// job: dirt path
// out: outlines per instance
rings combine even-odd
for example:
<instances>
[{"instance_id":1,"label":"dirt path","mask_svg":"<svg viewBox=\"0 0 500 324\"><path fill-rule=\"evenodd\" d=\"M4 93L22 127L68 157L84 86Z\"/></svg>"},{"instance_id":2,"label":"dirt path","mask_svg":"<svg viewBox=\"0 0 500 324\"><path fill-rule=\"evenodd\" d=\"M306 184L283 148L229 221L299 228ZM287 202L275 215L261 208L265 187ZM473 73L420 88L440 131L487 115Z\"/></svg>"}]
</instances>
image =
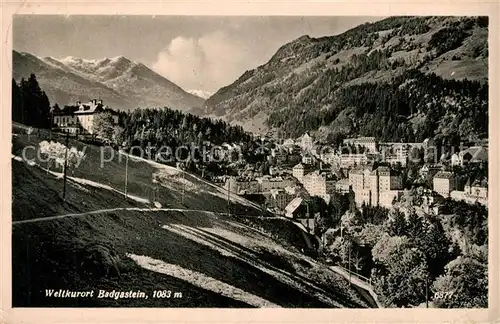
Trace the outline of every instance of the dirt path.
<instances>
[{"instance_id":1,"label":"dirt path","mask_svg":"<svg viewBox=\"0 0 500 324\"><path fill-rule=\"evenodd\" d=\"M150 208L128 207L120 207L116 208L113 208L96 210L87 212L79 213L72 213L61 215L37 218L25 220L16 221L12 221L12 224L15 225L29 223L34 223L38 222L54 220L59 219L70 217L78 217L96 214L118 211L146 211L150 212L161 211L168 211L191 212L196 212L210 214L219 214L214 212L209 211L192 209L170 208Z\"/></svg>"}]
</instances>

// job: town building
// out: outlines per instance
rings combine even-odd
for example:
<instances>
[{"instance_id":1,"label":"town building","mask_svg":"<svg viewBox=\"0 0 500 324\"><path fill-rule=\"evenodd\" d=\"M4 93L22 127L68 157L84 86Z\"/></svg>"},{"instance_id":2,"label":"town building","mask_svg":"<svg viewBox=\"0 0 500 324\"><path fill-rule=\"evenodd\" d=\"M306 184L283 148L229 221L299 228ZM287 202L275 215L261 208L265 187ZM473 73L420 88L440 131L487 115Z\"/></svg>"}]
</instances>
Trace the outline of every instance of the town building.
<instances>
[{"instance_id":1,"label":"town building","mask_svg":"<svg viewBox=\"0 0 500 324\"><path fill-rule=\"evenodd\" d=\"M315 158L311 153L307 152L306 151L303 155L302 153L302 161L301 159L302 164L307 165L311 165L315 163Z\"/></svg>"},{"instance_id":2,"label":"town building","mask_svg":"<svg viewBox=\"0 0 500 324\"><path fill-rule=\"evenodd\" d=\"M308 214L308 209L307 202L301 197L295 197L285 208L285 217L292 218L292 219L307 218Z\"/></svg>"},{"instance_id":3,"label":"town building","mask_svg":"<svg viewBox=\"0 0 500 324\"><path fill-rule=\"evenodd\" d=\"M52 119L53 123L53 127L67 133L78 134L94 134L94 118L97 114L105 112L111 112L114 125L118 124L118 114L105 105L104 107L102 100L94 99L87 103L82 103L79 101L73 106L69 106L68 109L64 109L53 113Z\"/></svg>"},{"instance_id":4,"label":"town building","mask_svg":"<svg viewBox=\"0 0 500 324\"><path fill-rule=\"evenodd\" d=\"M450 197L450 193L456 188L456 182L453 173L446 171L441 171L437 173L436 173L433 178L433 190L442 196L446 198Z\"/></svg>"},{"instance_id":5,"label":"town building","mask_svg":"<svg viewBox=\"0 0 500 324\"><path fill-rule=\"evenodd\" d=\"M303 151L311 151L313 148L313 140L311 136L307 133L305 133L300 139L300 144L299 144Z\"/></svg>"},{"instance_id":6,"label":"town building","mask_svg":"<svg viewBox=\"0 0 500 324\"><path fill-rule=\"evenodd\" d=\"M315 171L305 175L303 178L302 183L307 192L312 196L317 196L322 198L328 202L331 194L335 191L335 182L333 179L329 179L327 174L319 172L319 171Z\"/></svg>"},{"instance_id":7,"label":"town building","mask_svg":"<svg viewBox=\"0 0 500 324\"><path fill-rule=\"evenodd\" d=\"M467 149L461 151L456 155L452 156L451 161L452 159L452 165L456 165L463 166L469 163L488 163L488 149L484 147L480 146L474 146Z\"/></svg>"},{"instance_id":8,"label":"town building","mask_svg":"<svg viewBox=\"0 0 500 324\"><path fill-rule=\"evenodd\" d=\"M372 191L372 205L377 205L385 207L389 207L392 206L393 202L401 197L403 193L403 189L402 180L401 174L393 170L388 167L380 166L370 174L371 179Z\"/></svg>"},{"instance_id":9,"label":"town building","mask_svg":"<svg viewBox=\"0 0 500 324\"><path fill-rule=\"evenodd\" d=\"M379 150L383 154L385 151L386 157L394 153L397 157L401 159L411 160L414 162L420 162L419 158L419 154L420 150L425 150L424 143L399 142L383 142L378 144Z\"/></svg>"},{"instance_id":10,"label":"town building","mask_svg":"<svg viewBox=\"0 0 500 324\"><path fill-rule=\"evenodd\" d=\"M286 148L282 147L278 147L276 148L272 148L271 151L271 156L273 160L280 164L281 164L287 161L288 151Z\"/></svg>"},{"instance_id":11,"label":"town building","mask_svg":"<svg viewBox=\"0 0 500 324\"><path fill-rule=\"evenodd\" d=\"M364 165L368 162L368 159L366 154L341 154L340 159L340 167L343 168L349 168L353 166Z\"/></svg>"},{"instance_id":12,"label":"town building","mask_svg":"<svg viewBox=\"0 0 500 324\"><path fill-rule=\"evenodd\" d=\"M477 180L470 184L470 181L468 180L465 186L463 191L459 191L457 190L451 191L450 196L453 199L458 201L462 200L470 204L473 204L477 202L484 205L488 205L488 185L486 180L481 181Z\"/></svg>"},{"instance_id":13,"label":"town building","mask_svg":"<svg viewBox=\"0 0 500 324\"><path fill-rule=\"evenodd\" d=\"M332 166L336 166L340 167L340 156L339 156L333 152L327 152L325 153L321 153L320 155L320 159L324 162Z\"/></svg>"},{"instance_id":14,"label":"town building","mask_svg":"<svg viewBox=\"0 0 500 324\"><path fill-rule=\"evenodd\" d=\"M236 194L252 193L256 193L260 192L260 189L258 181L246 178L228 177L225 183L224 188L229 191Z\"/></svg>"},{"instance_id":15,"label":"town building","mask_svg":"<svg viewBox=\"0 0 500 324\"><path fill-rule=\"evenodd\" d=\"M426 164L420 168L419 171L419 177L424 180L426 181L434 178L434 177L438 172L443 170L443 165L439 164Z\"/></svg>"},{"instance_id":16,"label":"town building","mask_svg":"<svg viewBox=\"0 0 500 324\"><path fill-rule=\"evenodd\" d=\"M371 188L372 190L370 174L373 170L372 166L364 168L360 167L353 169L349 170L349 187L353 190L356 204L360 205L364 204L371 205Z\"/></svg>"},{"instance_id":17,"label":"town building","mask_svg":"<svg viewBox=\"0 0 500 324\"><path fill-rule=\"evenodd\" d=\"M375 139L375 137L357 137L359 138L354 138L344 139L343 142L344 145L351 145L358 146L358 145L365 148L370 152L376 152L377 150L377 143ZM355 152L350 152L353 153Z\"/></svg>"},{"instance_id":18,"label":"town building","mask_svg":"<svg viewBox=\"0 0 500 324\"><path fill-rule=\"evenodd\" d=\"M407 163L408 159L408 155L410 146L406 143L382 143L379 145L379 149L381 156L380 158L382 162L390 163L390 165L401 164L401 166L405 167Z\"/></svg>"},{"instance_id":19,"label":"town building","mask_svg":"<svg viewBox=\"0 0 500 324\"><path fill-rule=\"evenodd\" d=\"M303 164L299 163L293 167L292 172L293 177L294 177L300 182L302 182L303 178L307 171L308 170Z\"/></svg>"},{"instance_id":20,"label":"town building","mask_svg":"<svg viewBox=\"0 0 500 324\"><path fill-rule=\"evenodd\" d=\"M273 209L275 209L278 214L284 214L285 207L293 200L295 196L290 194L284 189L271 189L269 193L267 195L267 206Z\"/></svg>"},{"instance_id":21,"label":"town building","mask_svg":"<svg viewBox=\"0 0 500 324\"><path fill-rule=\"evenodd\" d=\"M369 166L364 168L357 168L349 171L349 185L354 193L356 204L359 206L363 204L367 205L388 207L392 206L394 200L398 200L403 195L402 186L402 179L400 174L388 167L380 166L374 170L373 166Z\"/></svg>"},{"instance_id":22,"label":"town building","mask_svg":"<svg viewBox=\"0 0 500 324\"><path fill-rule=\"evenodd\" d=\"M350 192L349 178L344 178L337 181L336 180L335 187L335 191L342 194L346 194Z\"/></svg>"},{"instance_id":23,"label":"town building","mask_svg":"<svg viewBox=\"0 0 500 324\"><path fill-rule=\"evenodd\" d=\"M392 165L400 164L402 167L406 167L407 163L407 157L400 153L396 153L394 154L388 154L384 156L383 155L382 161L383 161Z\"/></svg>"},{"instance_id":24,"label":"town building","mask_svg":"<svg viewBox=\"0 0 500 324\"><path fill-rule=\"evenodd\" d=\"M266 176L256 178L258 184L259 192L270 192L271 189L283 189L287 187L295 186L295 180L293 179L287 179L280 176L276 177Z\"/></svg>"}]
</instances>

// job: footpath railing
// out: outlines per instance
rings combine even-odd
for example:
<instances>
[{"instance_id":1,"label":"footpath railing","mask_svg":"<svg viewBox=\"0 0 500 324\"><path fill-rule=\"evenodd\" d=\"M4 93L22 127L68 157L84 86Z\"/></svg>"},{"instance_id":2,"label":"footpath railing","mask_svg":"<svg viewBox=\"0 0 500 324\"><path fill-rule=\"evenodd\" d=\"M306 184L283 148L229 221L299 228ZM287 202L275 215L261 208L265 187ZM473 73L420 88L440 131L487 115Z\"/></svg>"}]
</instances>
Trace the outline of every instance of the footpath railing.
<instances>
[{"instance_id":1,"label":"footpath railing","mask_svg":"<svg viewBox=\"0 0 500 324\"><path fill-rule=\"evenodd\" d=\"M353 284L367 291L373 299L379 308L385 307L379 303L378 298L371 284L371 280L368 278L351 271L339 265L329 267L338 274L343 276L344 278L348 280Z\"/></svg>"},{"instance_id":2,"label":"footpath railing","mask_svg":"<svg viewBox=\"0 0 500 324\"><path fill-rule=\"evenodd\" d=\"M357 273L344 267L340 265L337 265L337 266L353 276L354 276L360 280L364 282L371 287L371 278L368 278Z\"/></svg>"}]
</instances>

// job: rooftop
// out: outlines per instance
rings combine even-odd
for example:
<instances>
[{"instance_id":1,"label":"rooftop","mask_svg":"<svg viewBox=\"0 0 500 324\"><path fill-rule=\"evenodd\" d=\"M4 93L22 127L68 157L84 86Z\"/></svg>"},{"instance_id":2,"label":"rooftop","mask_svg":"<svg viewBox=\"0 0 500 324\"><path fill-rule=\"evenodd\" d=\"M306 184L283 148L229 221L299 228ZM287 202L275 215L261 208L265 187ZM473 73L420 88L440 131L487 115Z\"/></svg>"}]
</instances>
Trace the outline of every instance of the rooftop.
<instances>
[{"instance_id":1,"label":"rooftop","mask_svg":"<svg viewBox=\"0 0 500 324\"><path fill-rule=\"evenodd\" d=\"M488 161L488 149L481 146L474 146L459 152L459 155L462 159L467 153L471 155L471 160L476 161Z\"/></svg>"},{"instance_id":2,"label":"rooftop","mask_svg":"<svg viewBox=\"0 0 500 324\"><path fill-rule=\"evenodd\" d=\"M301 197L296 197L285 207L285 211L287 214L291 214L292 213L302 204L303 200Z\"/></svg>"},{"instance_id":3,"label":"rooftop","mask_svg":"<svg viewBox=\"0 0 500 324\"><path fill-rule=\"evenodd\" d=\"M344 178L339 180L335 183L338 185L349 185L349 180L348 178Z\"/></svg>"},{"instance_id":4,"label":"rooftop","mask_svg":"<svg viewBox=\"0 0 500 324\"><path fill-rule=\"evenodd\" d=\"M483 179L485 180L478 180L474 181L471 187L488 188L488 184L487 180Z\"/></svg>"},{"instance_id":5,"label":"rooftop","mask_svg":"<svg viewBox=\"0 0 500 324\"><path fill-rule=\"evenodd\" d=\"M453 177L453 173L446 171L441 171L435 174L434 178L449 179Z\"/></svg>"}]
</instances>

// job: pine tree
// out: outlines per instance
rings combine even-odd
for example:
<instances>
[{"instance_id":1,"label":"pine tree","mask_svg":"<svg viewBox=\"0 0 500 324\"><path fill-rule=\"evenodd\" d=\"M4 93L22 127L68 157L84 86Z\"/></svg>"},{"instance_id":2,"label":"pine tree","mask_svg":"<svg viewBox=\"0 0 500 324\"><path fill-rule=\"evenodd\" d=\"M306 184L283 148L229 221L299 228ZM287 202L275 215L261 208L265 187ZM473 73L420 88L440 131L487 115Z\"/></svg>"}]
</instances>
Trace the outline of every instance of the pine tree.
<instances>
[{"instance_id":1,"label":"pine tree","mask_svg":"<svg viewBox=\"0 0 500 324\"><path fill-rule=\"evenodd\" d=\"M12 80L12 120L16 122L24 123L21 90L13 78Z\"/></svg>"},{"instance_id":2,"label":"pine tree","mask_svg":"<svg viewBox=\"0 0 500 324\"><path fill-rule=\"evenodd\" d=\"M37 127L45 128L50 127L50 103L46 94L41 90L35 75L31 74L28 80L22 79L20 84L21 102L21 114L24 124Z\"/></svg>"}]
</instances>

